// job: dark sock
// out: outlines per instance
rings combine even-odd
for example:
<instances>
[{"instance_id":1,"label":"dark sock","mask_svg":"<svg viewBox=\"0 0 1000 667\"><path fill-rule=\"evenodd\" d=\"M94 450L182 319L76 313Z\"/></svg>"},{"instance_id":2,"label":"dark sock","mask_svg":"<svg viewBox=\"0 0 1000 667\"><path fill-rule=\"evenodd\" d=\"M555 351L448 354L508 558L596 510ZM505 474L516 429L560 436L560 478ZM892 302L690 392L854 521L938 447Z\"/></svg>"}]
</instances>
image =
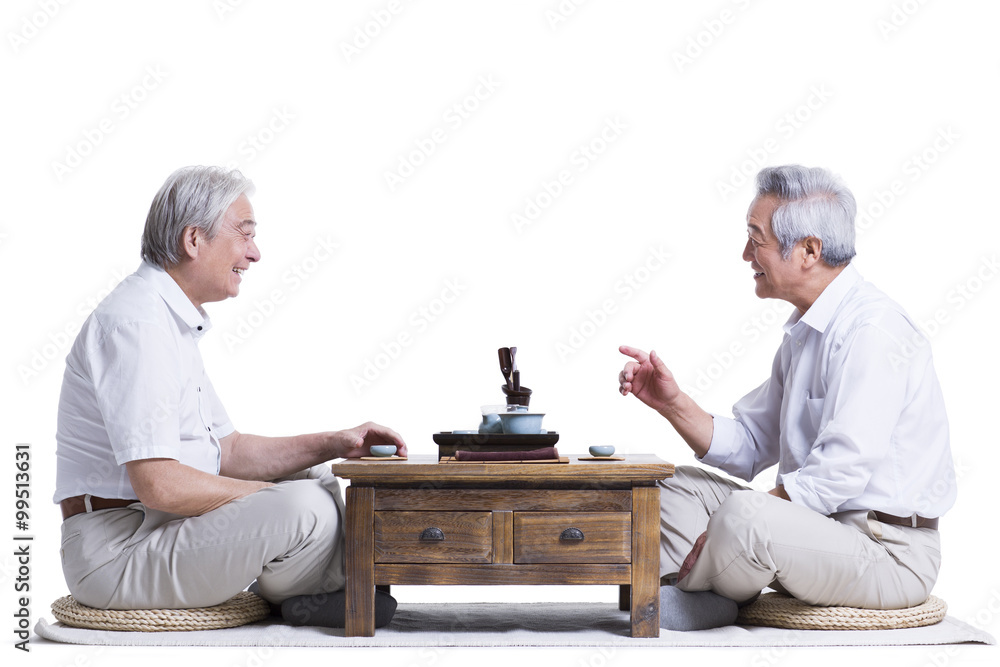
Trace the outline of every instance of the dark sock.
<instances>
[{"instance_id":1,"label":"dark sock","mask_svg":"<svg viewBox=\"0 0 1000 667\"><path fill-rule=\"evenodd\" d=\"M346 593L342 590L330 593L296 596L285 600L281 605L281 614L284 621L292 625L299 626L307 625L334 628L345 628L346 610ZM390 595L382 591L375 591L375 628L383 627L391 621L397 606L396 600Z\"/></svg>"},{"instance_id":2,"label":"dark sock","mask_svg":"<svg viewBox=\"0 0 1000 667\"><path fill-rule=\"evenodd\" d=\"M689 592L680 590L673 586L661 586L660 591L660 627L668 630L687 631L708 629L734 624L738 615L738 607L736 602L730 599L709 591Z\"/></svg>"}]
</instances>

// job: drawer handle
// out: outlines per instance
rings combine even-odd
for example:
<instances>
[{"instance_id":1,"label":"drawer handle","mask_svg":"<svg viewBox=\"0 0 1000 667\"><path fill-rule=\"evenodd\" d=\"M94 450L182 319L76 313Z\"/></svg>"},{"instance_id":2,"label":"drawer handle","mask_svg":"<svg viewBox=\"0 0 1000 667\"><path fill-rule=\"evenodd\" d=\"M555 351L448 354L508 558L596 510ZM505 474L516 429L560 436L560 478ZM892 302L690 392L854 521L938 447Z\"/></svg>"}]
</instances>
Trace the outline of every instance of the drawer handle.
<instances>
[{"instance_id":1,"label":"drawer handle","mask_svg":"<svg viewBox=\"0 0 1000 667\"><path fill-rule=\"evenodd\" d=\"M427 542L430 541L444 541L445 537L443 531L436 527L431 527L424 529L420 535L419 540Z\"/></svg>"},{"instance_id":2,"label":"drawer handle","mask_svg":"<svg viewBox=\"0 0 1000 667\"><path fill-rule=\"evenodd\" d=\"M573 527L563 530L559 537L560 541L584 541L584 533L580 529Z\"/></svg>"}]
</instances>

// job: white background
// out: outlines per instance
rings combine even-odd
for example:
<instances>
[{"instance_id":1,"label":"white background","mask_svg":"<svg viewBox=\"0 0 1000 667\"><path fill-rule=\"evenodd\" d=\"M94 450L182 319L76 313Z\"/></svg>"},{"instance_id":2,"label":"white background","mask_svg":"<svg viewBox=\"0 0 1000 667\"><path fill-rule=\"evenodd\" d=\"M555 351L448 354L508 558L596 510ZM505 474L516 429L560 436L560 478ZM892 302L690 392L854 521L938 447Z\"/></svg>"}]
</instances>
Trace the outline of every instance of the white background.
<instances>
[{"instance_id":1,"label":"white background","mask_svg":"<svg viewBox=\"0 0 1000 667\"><path fill-rule=\"evenodd\" d=\"M247 272L239 298L207 307L216 327L200 347L213 380L239 430L272 435L347 427L372 419L397 429L415 454L435 454L432 432L476 427L479 405L501 400L496 348L516 344L524 381L567 455L601 442L686 465L693 457L667 423L617 388L621 343L656 349L706 409L723 412L767 375L788 305L755 299L750 269L741 259L752 176L762 164L798 163L831 168L854 190L862 213L856 266L927 326L949 412L961 495L943 523L944 565L936 591L954 615L996 634L1000 625L1000 578L994 565L996 411L997 227L995 204L998 100L995 2L844 1L588 2L292 2L187 0L172 3L5 1L0 62L4 90L0 278L4 287L2 434L12 481L14 442L31 444L31 615L49 618L50 601L66 593L57 557L59 516L53 504L55 413L65 356L81 321L114 284L137 267L139 238L151 198L169 173L183 164L235 164L256 183L255 207L262 261ZM745 651L600 652L442 651L399 649L378 656L406 665L555 657L588 666L665 659L780 665L804 658L803 652ZM399 600L526 599L615 600L613 588L397 588ZM41 664L135 664L135 653L33 644L31 658ZM997 658L992 648L886 650L902 664L959 664ZM329 651L231 652L212 653L232 665L330 660ZM15 609L13 547L0 558L4 610ZM808 660L841 662L855 653L808 651ZM16 535L9 489L4 534ZM348 651L338 659L368 659L376 653ZM188 651L169 651L162 662L186 658ZM12 639L12 611L0 629ZM768 489L774 479L766 473L754 486Z\"/></svg>"}]
</instances>

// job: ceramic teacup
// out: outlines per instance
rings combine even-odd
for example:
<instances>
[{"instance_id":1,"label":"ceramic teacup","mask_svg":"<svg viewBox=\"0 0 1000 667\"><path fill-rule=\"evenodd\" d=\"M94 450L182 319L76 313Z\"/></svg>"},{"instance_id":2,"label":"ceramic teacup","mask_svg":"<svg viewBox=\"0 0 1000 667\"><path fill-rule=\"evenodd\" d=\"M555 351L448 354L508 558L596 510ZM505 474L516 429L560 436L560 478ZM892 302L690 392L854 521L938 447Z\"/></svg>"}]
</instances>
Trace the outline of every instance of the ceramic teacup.
<instances>
[{"instance_id":1,"label":"ceramic teacup","mask_svg":"<svg viewBox=\"0 0 1000 667\"><path fill-rule=\"evenodd\" d=\"M504 434L539 434L541 431L541 426L544 413L532 413L520 411L502 413L498 415L502 425Z\"/></svg>"}]
</instances>

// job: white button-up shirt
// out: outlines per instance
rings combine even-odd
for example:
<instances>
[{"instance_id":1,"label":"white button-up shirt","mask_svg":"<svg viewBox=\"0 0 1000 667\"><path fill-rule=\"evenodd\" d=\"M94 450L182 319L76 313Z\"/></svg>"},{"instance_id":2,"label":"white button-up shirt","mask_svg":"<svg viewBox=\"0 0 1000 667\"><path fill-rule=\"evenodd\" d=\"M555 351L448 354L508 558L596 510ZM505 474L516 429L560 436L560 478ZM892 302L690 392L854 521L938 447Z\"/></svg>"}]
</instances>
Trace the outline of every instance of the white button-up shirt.
<instances>
[{"instance_id":1,"label":"white button-up shirt","mask_svg":"<svg viewBox=\"0 0 1000 667\"><path fill-rule=\"evenodd\" d=\"M954 504L956 489L946 412L927 339L900 306L862 278L850 264L828 286L804 314L795 311L784 326L785 336L774 360L770 378L733 405L735 419L714 415L714 432L710 449L702 461L747 481L777 462L777 484L782 484L791 500L826 515L848 510L877 510L899 516L939 517Z\"/></svg>"},{"instance_id":2,"label":"white button-up shirt","mask_svg":"<svg viewBox=\"0 0 1000 667\"><path fill-rule=\"evenodd\" d=\"M165 270L144 262L135 273L127 277L87 318L67 358L58 412L56 488L54 502L85 493L104 498L136 498L124 464L130 461L166 457L211 474L219 474L221 459L220 439L235 431L206 374L197 342L212 325L204 311L194 305Z\"/></svg>"}]
</instances>

